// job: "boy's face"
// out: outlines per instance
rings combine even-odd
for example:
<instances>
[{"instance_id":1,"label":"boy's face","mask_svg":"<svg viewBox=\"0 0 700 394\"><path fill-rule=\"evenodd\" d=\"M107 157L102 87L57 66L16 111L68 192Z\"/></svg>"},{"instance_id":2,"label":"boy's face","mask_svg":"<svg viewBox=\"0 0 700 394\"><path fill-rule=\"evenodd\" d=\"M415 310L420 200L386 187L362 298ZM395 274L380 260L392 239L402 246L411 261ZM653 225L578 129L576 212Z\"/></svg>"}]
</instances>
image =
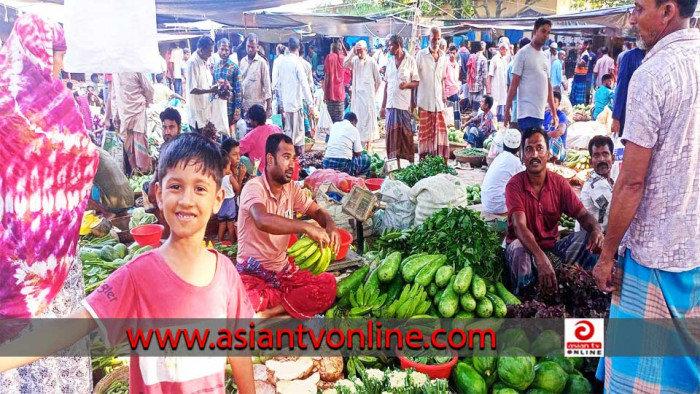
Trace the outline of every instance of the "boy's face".
<instances>
[{"instance_id":1,"label":"boy's face","mask_svg":"<svg viewBox=\"0 0 700 394\"><path fill-rule=\"evenodd\" d=\"M168 170L165 176L156 186L156 197L158 205L171 229L171 233L178 238L187 238L196 237L203 238L206 227L211 215L218 212L224 200L224 190L220 189L212 177L201 172L201 163L190 162L186 166L178 165Z\"/></svg>"},{"instance_id":2,"label":"boy's face","mask_svg":"<svg viewBox=\"0 0 700 394\"><path fill-rule=\"evenodd\" d=\"M611 88L612 84L612 79L607 79L609 80L603 81L603 85L609 88Z\"/></svg>"},{"instance_id":3,"label":"boy's face","mask_svg":"<svg viewBox=\"0 0 700 394\"><path fill-rule=\"evenodd\" d=\"M481 108L484 113L485 113L489 111L489 109L488 105L485 100L482 100L481 103Z\"/></svg>"},{"instance_id":4,"label":"boy's face","mask_svg":"<svg viewBox=\"0 0 700 394\"><path fill-rule=\"evenodd\" d=\"M229 153L229 159L230 167L232 168L238 165L240 161L240 151L239 147L233 147Z\"/></svg>"}]
</instances>

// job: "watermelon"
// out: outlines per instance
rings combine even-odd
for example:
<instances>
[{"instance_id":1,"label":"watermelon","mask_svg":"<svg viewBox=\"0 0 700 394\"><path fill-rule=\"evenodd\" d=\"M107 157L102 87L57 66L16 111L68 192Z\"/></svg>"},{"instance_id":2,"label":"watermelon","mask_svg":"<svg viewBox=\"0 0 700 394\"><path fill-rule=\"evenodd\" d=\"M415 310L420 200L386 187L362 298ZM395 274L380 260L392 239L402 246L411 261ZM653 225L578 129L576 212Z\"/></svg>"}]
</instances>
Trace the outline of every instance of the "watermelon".
<instances>
[{"instance_id":1,"label":"watermelon","mask_svg":"<svg viewBox=\"0 0 700 394\"><path fill-rule=\"evenodd\" d=\"M568 374L574 373L574 368L572 363L569 358L563 356L555 355L549 355L540 359L540 362L547 361L551 361L556 363Z\"/></svg>"},{"instance_id":2,"label":"watermelon","mask_svg":"<svg viewBox=\"0 0 700 394\"><path fill-rule=\"evenodd\" d=\"M488 392L486 382L473 367L460 361L455 367L452 374L458 394L487 394Z\"/></svg>"},{"instance_id":3,"label":"watermelon","mask_svg":"<svg viewBox=\"0 0 700 394\"><path fill-rule=\"evenodd\" d=\"M535 366L535 378L531 385L532 388L537 388L554 393L562 393L567 383L568 374L556 363L552 361L545 361Z\"/></svg>"},{"instance_id":4,"label":"watermelon","mask_svg":"<svg viewBox=\"0 0 700 394\"><path fill-rule=\"evenodd\" d=\"M507 387L500 389L497 391L493 391L493 394L519 394L519 392L517 390Z\"/></svg>"},{"instance_id":5,"label":"watermelon","mask_svg":"<svg viewBox=\"0 0 700 394\"><path fill-rule=\"evenodd\" d=\"M552 330L545 330L537 337L530 347L529 352L534 355L539 356L545 355L554 350L559 350L563 347L562 343L562 339L560 335L556 332Z\"/></svg>"},{"instance_id":6,"label":"watermelon","mask_svg":"<svg viewBox=\"0 0 700 394\"><path fill-rule=\"evenodd\" d=\"M506 329L499 337L498 340L501 349L506 349L514 347L519 348L527 352L531 346L526 333L523 329L517 328Z\"/></svg>"},{"instance_id":7,"label":"watermelon","mask_svg":"<svg viewBox=\"0 0 700 394\"><path fill-rule=\"evenodd\" d=\"M573 366L575 370L580 370L583 368L585 359L582 357L571 357L569 359Z\"/></svg>"},{"instance_id":8,"label":"watermelon","mask_svg":"<svg viewBox=\"0 0 700 394\"><path fill-rule=\"evenodd\" d=\"M577 374L570 374L567 378L567 382L565 388L565 392L571 394L584 394L591 393L593 390L591 383L584 377Z\"/></svg>"},{"instance_id":9,"label":"watermelon","mask_svg":"<svg viewBox=\"0 0 700 394\"><path fill-rule=\"evenodd\" d=\"M509 390L513 390L504 383L500 381L496 382L495 382L491 389L491 394L500 394L501 390L507 389ZM507 394L508 392L504 393Z\"/></svg>"},{"instance_id":10,"label":"watermelon","mask_svg":"<svg viewBox=\"0 0 700 394\"><path fill-rule=\"evenodd\" d=\"M496 372L497 366L497 356L496 352L488 348L482 350L477 347L475 347L473 355L473 363L474 369L478 372L483 376L489 376Z\"/></svg>"},{"instance_id":11,"label":"watermelon","mask_svg":"<svg viewBox=\"0 0 700 394\"><path fill-rule=\"evenodd\" d=\"M528 388L535 378L534 365L534 357L530 356L520 348L510 348L503 353L509 355L499 357L497 364L498 375L502 381L512 388L519 390L524 390Z\"/></svg>"},{"instance_id":12,"label":"watermelon","mask_svg":"<svg viewBox=\"0 0 700 394\"><path fill-rule=\"evenodd\" d=\"M531 388L524 393L527 394L552 394L551 392L537 388Z\"/></svg>"}]
</instances>

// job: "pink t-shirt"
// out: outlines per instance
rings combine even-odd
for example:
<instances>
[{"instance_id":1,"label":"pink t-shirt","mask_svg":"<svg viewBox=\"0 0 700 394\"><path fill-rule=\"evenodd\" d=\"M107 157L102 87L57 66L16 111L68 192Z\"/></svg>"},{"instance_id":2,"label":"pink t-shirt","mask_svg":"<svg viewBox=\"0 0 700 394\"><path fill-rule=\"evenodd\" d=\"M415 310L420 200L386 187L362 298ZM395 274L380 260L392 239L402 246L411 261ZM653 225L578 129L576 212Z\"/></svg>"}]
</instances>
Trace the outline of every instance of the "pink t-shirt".
<instances>
[{"instance_id":1,"label":"pink t-shirt","mask_svg":"<svg viewBox=\"0 0 700 394\"><path fill-rule=\"evenodd\" d=\"M256 158L260 160L259 170L261 174L264 174L265 164L265 147L268 137L273 134L282 133L282 130L276 125L270 125L266 124L255 128L240 140L240 155L248 154L248 156L254 164Z\"/></svg>"},{"instance_id":2,"label":"pink t-shirt","mask_svg":"<svg viewBox=\"0 0 700 394\"><path fill-rule=\"evenodd\" d=\"M246 319L254 317L254 311L237 271L231 261L225 256L213 251L217 256L217 265L214 277L210 284L202 287L189 284L179 277L167 264L164 258L156 250L144 254L117 270L96 290L81 303L96 320L101 331L110 344L118 344L126 339L126 329L131 328L135 321L121 319L178 318ZM130 362L130 392L143 393L183 392L224 392L226 357L139 357L132 354ZM149 324L143 320L144 327Z\"/></svg>"},{"instance_id":3,"label":"pink t-shirt","mask_svg":"<svg viewBox=\"0 0 700 394\"><path fill-rule=\"evenodd\" d=\"M238 222L238 252L237 259L238 263L242 263L252 257L262 264L264 268L273 271L279 271L288 263L286 249L291 235L275 235L259 230L256 226L249 209L255 204L260 203L266 207L267 213L278 215L293 220L295 212L305 214L313 202L293 181L284 185L279 200L271 193L265 174L249 181L242 190Z\"/></svg>"},{"instance_id":4,"label":"pink t-shirt","mask_svg":"<svg viewBox=\"0 0 700 394\"><path fill-rule=\"evenodd\" d=\"M459 92L461 86L461 82L459 80L459 64L456 60L453 64L448 58L446 69L445 86L445 92L447 97L453 96Z\"/></svg>"}]
</instances>

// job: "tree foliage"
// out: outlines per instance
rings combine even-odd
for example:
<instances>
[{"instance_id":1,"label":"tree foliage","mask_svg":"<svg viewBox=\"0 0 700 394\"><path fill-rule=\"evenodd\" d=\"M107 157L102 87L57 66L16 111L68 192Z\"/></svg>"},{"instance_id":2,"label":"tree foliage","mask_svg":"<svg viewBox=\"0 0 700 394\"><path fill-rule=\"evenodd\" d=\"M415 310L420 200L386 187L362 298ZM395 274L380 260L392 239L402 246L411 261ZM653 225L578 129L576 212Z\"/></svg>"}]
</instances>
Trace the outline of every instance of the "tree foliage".
<instances>
[{"instance_id":1,"label":"tree foliage","mask_svg":"<svg viewBox=\"0 0 700 394\"><path fill-rule=\"evenodd\" d=\"M626 5L630 5L634 3L632 0L571 0L571 7L573 11L594 10L598 9L616 7Z\"/></svg>"}]
</instances>

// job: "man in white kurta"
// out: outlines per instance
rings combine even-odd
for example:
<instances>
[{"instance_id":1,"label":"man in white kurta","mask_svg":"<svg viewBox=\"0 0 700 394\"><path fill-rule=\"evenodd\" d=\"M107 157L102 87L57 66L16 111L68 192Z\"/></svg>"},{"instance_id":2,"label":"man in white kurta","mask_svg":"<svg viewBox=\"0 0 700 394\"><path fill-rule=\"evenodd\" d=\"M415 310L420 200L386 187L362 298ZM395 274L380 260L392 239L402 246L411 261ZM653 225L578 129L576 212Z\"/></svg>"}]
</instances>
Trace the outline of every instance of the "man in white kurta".
<instances>
[{"instance_id":1,"label":"man in white kurta","mask_svg":"<svg viewBox=\"0 0 700 394\"><path fill-rule=\"evenodd\" d=\"M379 134L375 102L376 98L376 92L381 82L381 78L379 72L379 68L375 60L367 54L367 45L365 41L361 40L356 45L351 55L346 57L343 63L344 67L350 68L353 72L353 76L351 88L351 111L357 115L358 119L357 127L360 133L363 146L368 147L370 142L379 138Z\"/></svg>"},{"instance_id":2,"label":"man in white kurta","mask_svg":"<svg viewBox=\"0 0 700 394\"><path fill-rule=\"evenodd\" d=\"M489 67L487 82L487 95L493 96L494 106L499 121L502 121L503 117L503 110L505 106L507 97L507 71L508 67L507 56L508 52L507 44L503 43L499 45L499 52L491 60Z\"/></svg>"}]
</instances>

